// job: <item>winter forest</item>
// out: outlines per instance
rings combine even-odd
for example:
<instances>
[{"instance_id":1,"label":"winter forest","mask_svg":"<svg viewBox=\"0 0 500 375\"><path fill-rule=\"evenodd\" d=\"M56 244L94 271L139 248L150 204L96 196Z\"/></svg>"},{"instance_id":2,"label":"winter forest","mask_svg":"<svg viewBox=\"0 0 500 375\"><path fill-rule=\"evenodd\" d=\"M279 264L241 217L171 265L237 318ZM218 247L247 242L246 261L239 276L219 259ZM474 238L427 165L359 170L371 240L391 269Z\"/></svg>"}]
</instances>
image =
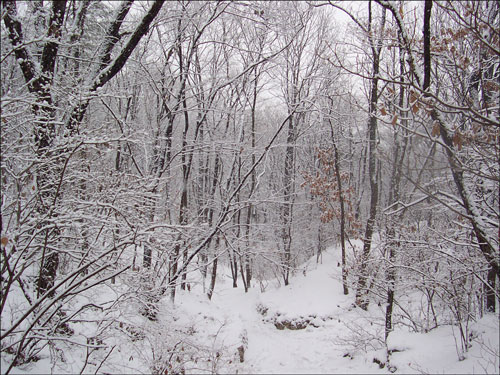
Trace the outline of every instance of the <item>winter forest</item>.
<instances>
[{"instance_id":1,"label":"winter forest","mask_svg":"<svg viewBox=\"0 0 500 375\"><path fill-rule=\"evenodd\" d=\"M191 1L1 0L1 255L0 259L1 373L185 374L192 373L500 373L499 328L500 18L498 1Z\"/></svg>"}]
</instances>

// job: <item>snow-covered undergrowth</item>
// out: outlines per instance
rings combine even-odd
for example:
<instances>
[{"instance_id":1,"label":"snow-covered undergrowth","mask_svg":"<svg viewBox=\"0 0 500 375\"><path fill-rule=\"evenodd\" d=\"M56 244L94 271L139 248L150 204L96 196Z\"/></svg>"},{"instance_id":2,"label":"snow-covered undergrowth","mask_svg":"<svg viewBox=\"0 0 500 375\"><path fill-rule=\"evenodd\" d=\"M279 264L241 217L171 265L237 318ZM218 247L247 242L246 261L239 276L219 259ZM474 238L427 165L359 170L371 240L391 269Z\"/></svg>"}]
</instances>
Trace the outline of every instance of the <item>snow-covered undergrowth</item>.
<instances>
[{"instance_id":1,"label":"snow-covered undergrowth","mask_svg":"<svg viewBox=\"0 0 500 375\"><path fill-rule=\"evenodd\" d=\"M416 333L403 324L390 334L386 347L384 340L384 307L372 302L366 312L353 306L353 292L346 296L342 292L339 248L330 248L319 263L312 259L291 278L291 284L285 287L271 282L264 293L256 285L246 294L242 287L233 289L229 270L220 269L212 302L208 300L200 283L193 280L190 291L179 291L173 305L167 296L161 300L157 321L152 321L137 313L139 305L132 300L122 299L120 308L109 309L110 315L106 316L106 311L90 311L86 314L102 314L101 324L112 326L94 344L104 348L84 352L77 350L68 342L57 363L51 363L54 357L49 346L40 355L41 360L14 369L13 373L29 374L40 373L95 373L301 373L499 373L499 317L490 313L468 327L470 345L465 354L462 350L457 326L443 325L424 333ZM83 322L71 326L76 331L73 339L93 337L102 327ZM112 301L118 285L93 290L92 298ZM2 357L2 369L7 364Z\"/></svg>"}]
</instances>

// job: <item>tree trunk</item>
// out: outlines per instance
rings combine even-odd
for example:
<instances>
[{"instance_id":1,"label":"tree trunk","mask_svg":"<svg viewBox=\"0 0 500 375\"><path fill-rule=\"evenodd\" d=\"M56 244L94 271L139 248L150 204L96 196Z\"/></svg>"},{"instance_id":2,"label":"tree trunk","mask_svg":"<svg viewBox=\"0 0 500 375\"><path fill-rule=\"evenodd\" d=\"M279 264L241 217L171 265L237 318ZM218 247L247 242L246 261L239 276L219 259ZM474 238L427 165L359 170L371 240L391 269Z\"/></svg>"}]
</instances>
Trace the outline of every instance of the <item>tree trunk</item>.
<instances>
[{"instance_id":1,"label":"tree trunk","mask_svg":"<svg viewBox=\"0 0 500 375\"><path fill-rule=\"evenodd\" d=\"M380 54L382 46L381 36L377 43L377 47L370 36L371 41L373 62L370 98L369 107L369 115L368 132L369 132L368 169L371 195L370 196L370 204L369 217L367 221L364 238L364 243L357 287L356 296L356 305L366 310L368 306L367 290L366 290L368 275L367 267L371 249L372 237L376 218L378 202L378 186L376 165L377 155L376 157L377 135L377 119L376 115L378 99L378 90ZM369 31L371 34L371 1L369 7ZM383 30L385 23L385 9L382 16L381 30Z\"/></svg>"},{"instance_id":2,"label":"tree trunk","mask_svg":"<svg viewBox=\"0 0 500 375\"><path fill-rule=\"evenodd\" d=\"M496 294L497 290L496 287L496 283L497 273L495 269L490 264L487 275L487 279L488 285L486 289L486 311L488 312L495 313L496 309L496 302L497 298Z\"/></svg>"},{"instance_id":3,"label":"tree trunk","mask_svg":"<svg viewBox=\"0 0 500 375\"><path fill-rule=\"evenodd\" d=\"M240 273L242 281L244 288L245 293L247 293L249 288L248 284L244 270L243 265L243 260L241 259L242 257L240 256Z\"/></svg>"},{"instance_id":4,"label":"tree trunk","mask_svg":"<svg viewBox=\"0 0 500 375\"><path fill-rule=\"evenodd\" d=\"M387 342L388 337L393 328L392 318L394 302L396 275L396 271L394 264L399 246L399 242L395 241L395 224L402 221L405 211L404 209L394 222L390 222L387 231L389 250L388 258L389 262L386 275L387 285L387 294L385 320L385 341ZM394 140L395 149L394 154L392 175L388 202L390 206L399 201L400 189L400 184L403 164L406 152L408 137L404 136L403 141L403 145L400 145L399 136L399 129L395 129ZM405 92L404 79L401 78L398 107L402 109L405 105ZM404 51L400 42L399 53L399 67L401 74L404 70ZM402 128L406 133L407 123L407 111L401 110L400 116L402 123Z\"/></svg>"},{"instance_id":5,"label":"tree trunk","mask_svg":"<svg viewBox=\"0 0 500 375\"><path fill-rule=\"evenodd\" d=\"M215 256L214 261L213 259L211 278L209 289L207 295L210 301L212 298L215 286L216 280L217 270L218 260L218 256ZM219 246L220 241L220 237L218 236L217 235L215 247L217 249Z\"/></svg>"},{"instance_id":6,"label":"tree trunk","mask_svg":"<svg viewBox=\"0 0 500 375\"><path fill-rule=\"evenodd\" d=\"M64 159L61 150L55 154L52 150L56 127L56 111L53 105L51 92L61 33L62 26L66 10L66 1L53 2L47 32L47 41L44 45L40 59L41 72L37 72L34 61L24 45L24 38L21 23L18 21L16 3L12 1L6 1L4 5L6 9L3 19L8 31L9 38L15 50L15 54L28 87L29 91L35 95L35 102L32 106L32 111L35 117L33 131L37 158L47 162L41 163L38 169L37 188L39 195L36 210L43 221L39 223L39 227L49 227L43 230L43 244L40 249L41 256L39 276L37 282L37 297L41 296L54 286L59 260L58 250L48 250L57 239L58 233L46 220L57 215L58 179L62 179ZM48 159L54 159L55 165L48 165ZM51 292L49 297L53 296L55 292Z\"/></svg>"},{"instance_id":7,"label":"tree trunk","mask_svg":"<svg viewBox=\"0 0 500 375\"><path fill-rule=\"evenodd\" d=\"M282 237L283 245L282 268L283 279L286 287L289 283L289 277L291 266L291 249L292 235L291 231L293 210L294 178L295 150L294 151L295 135L295 129L294 118L292 115L288 121L288 132L284 168L284 202L282 208Z\"/></svg>"},{"instance_id":8,"label":"tree trunk","mask_svg":"<svg viewBox=\"0 0 500 375\"><path fill-rule=\"evenodd\" d=\"M346 235L345 228L345 206L343 190L342 185L342 180L340 172L340 161L332 124L331 124L331 137L333 146L334 154L334 164L335 172L338 188L339 195L340 213L340 230L342 258L342 276L343 294L348 296L347 275L346 256L345 239Z\"/></svg>"},{"instance_id":9,"label":"tree trunk","mask_svg":"<svg viewBox=\"0 0 500 375\"><path fill-rule=\"evenodd\" d=\"M232 250L228 250L229 252L229 257L231 272L233 284L233 288L237 288L238 271L238 267L236 255Z\"/></svg>"},{"instance_id":10,"label":"tree trunk","mask_svg":"<svg viewBox=\"0 0 500 375\"><path fill-rule=\"evenodd\" d=\"M252 197L256 186L256 171L253 169L251 176L250 184L249 201L247 212L246 232L247 246L247 250L245 253L245 263L246 279L249 288L251 286L252 272L252 267L249 249L251 245L250 234L251 236L251 227L254 207L251 202ZM252 156L251 154L252 165L255 164L256 128L256 114L257 94L257 90L259 74L257 72L257 66L254 70L254 80L252 101L251 108L251 144Z\"/></svg>"},{"instance_id":11,"label":"tree trunk","mask_svg":"<svg viewBox=\"0 0 500 375\"><path fill-rule=\"evenodd\" d=\"M213 261L210 285L207 294L208 297L210 301L211 300L214 290L216 281L217 269L218 259L216 256L215 259Z\"/></svg>"}]
</instances>

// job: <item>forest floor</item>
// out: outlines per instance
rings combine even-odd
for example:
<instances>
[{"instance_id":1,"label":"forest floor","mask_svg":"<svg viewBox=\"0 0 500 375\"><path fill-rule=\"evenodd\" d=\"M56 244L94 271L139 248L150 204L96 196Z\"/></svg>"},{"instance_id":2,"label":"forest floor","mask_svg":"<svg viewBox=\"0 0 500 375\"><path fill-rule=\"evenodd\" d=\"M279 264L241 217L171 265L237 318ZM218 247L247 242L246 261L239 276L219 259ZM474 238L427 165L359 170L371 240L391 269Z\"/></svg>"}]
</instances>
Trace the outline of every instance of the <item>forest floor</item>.
<instances>
[{"instance_id":1,"label":"forest floor","mask_svg":"<svg viewBox=\"0 0 500 375\"><path fill-rule=\"evenodd\" d=\"M384 308L372 303L367 312L353 306L353 292L346 296L342 293L339 249L331 248L324 253L319 263L313 258L303 268L307 270L294 275L286 287L270 281L264 291L256 284L246 294L241 286L233 289L229 271L220 268L213 299L209 302L200 284L192 286L190 291L179 291L174 305L166 298L162 301L157 323L135 317L146 334L133 342L122 338L110 336L106 343L115 345L115 349L99 369L98 373L205 373L237 373L241 374L276 373L286 374L327 373L381 374L398 373L465 373L499 373L499 315L490 314L468 326L472 338L471 347L459 361L460 341L457 327L441 326L427 333L413 333L403 326L392 333L388 342L388 349L393 351L388 362L383 340L384 330L383 324ZM33 374L38 373L60 373L69 368L72 373L78 373L84 359L81 354L71 357L71 353L66 352L66 360L63 367L51 365L48 358L22 368L15 368L13 373ZM85 366L84 373L96 371L99 360Z\"/></svg>"},{"instance_id":2,"label":"forest floor","mask_svg":"<svg viewBox=\"0 0 500 375\"><path fill-rule=\"evenodd\" d=\"M393 351L388 364L386 350L382 340L384 333L383 321L384 307L371 304L367 312L353 307L354 293L344 296L341 283L340 249L330 248L317 264L315 259L310 259L307 272L295 275L288 286L270 286L261 294L257 286L245 294L242 288L233 289L229 275L219 281L212 302L204 301L192 293L184 293L179 299L177 307L185 312L186 316L196 311L199 315L210 316L221 326L215 344L224 342L228 351L235 352L246 336L248 343L244 355L244 362L235 367L221 365L220 371L247 373L371 373L450 373L499 373L499 319L493 314L486 316L478 322L469 324L469 331L475 337L464 359L459 361L460 342L458 328L444 325L427 333L412 333L402 328L393 332L388 342L388 349ZM305 329L292 329L307 325Z\"/></svg>"}]
</instances>

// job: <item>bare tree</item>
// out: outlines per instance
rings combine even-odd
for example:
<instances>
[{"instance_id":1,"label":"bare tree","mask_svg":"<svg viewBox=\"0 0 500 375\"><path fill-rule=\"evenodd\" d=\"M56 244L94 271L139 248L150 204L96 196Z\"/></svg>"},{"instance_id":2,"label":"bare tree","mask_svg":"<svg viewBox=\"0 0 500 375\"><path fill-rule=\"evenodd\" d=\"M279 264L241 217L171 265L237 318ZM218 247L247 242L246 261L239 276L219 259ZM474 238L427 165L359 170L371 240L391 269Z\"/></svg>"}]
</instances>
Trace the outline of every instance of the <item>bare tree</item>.
<instances>
[{"instance_id":1,"label":"bare tree","mask_svg":"<svg viewBox=\"0 0 500 375\"><path fill-rule=\"evenodd\" d=\"M371 195L370 196L370 208L365 230L363 252L361 256L361 260L358 283L356 291L356 304L366 310L368 306L367 293L367 269L377 213L379 193L379 186L377 178L376 162L377 132L377 118L376 113L378 104L379 92L379 86L380 58L383 45L383 37L386 18L384 10L381 17L380 25L376 30L373 24L373 17L371 1L370 0L368 11L368 24L366 28L363 28L367 35L371 52L372 66L370 86L368 132L369 143L368 156L368 171ZM377 31L377 38L373 37Z\"/></svg>"}]
</instances>

